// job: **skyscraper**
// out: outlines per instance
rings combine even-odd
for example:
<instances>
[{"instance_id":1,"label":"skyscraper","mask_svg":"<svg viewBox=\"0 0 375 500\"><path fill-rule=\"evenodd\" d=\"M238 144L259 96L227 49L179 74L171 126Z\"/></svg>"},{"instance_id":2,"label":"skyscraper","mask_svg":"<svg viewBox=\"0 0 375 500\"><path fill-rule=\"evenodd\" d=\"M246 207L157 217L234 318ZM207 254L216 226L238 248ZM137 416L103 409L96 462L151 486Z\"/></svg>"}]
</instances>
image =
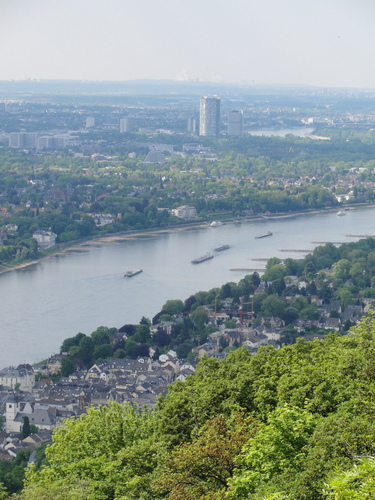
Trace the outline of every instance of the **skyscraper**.
<instances>
[{"instance_id":1,"label":"skyscraper","mask_svg":"<svg viewBox=\"0 0 375 500\"><path fill-rule=\"evenodd\" d=\"M228 114L228 127L227 131L228 135L233 136L242 136L243 134L243 111L239 111L235 110L234 111L230 111Z\"/></svg>"},{"instance_id":2,"label":"skyscraper","mask_svg":"<svg viewBox=\"0 0 375 500\"><path fill-rule=\"evenodd\" d=\"M195 117L189 117L187 121L187 131L193 133L197 132L196 131L196 121Z\"/></svg>"},{"instance_id":3,"label":"skyscraper","mask_svg":"<svg viewBox=\"0 0 375 500\"><path fill-rule=\"evenodd\" d=\"M124 118L120 119L120 133L130 132L130 120L127 118Z\"/></svg>"},{"instance_id":4,"label":"skyscraper","mask_svg":"<svg viewBox=\"0 0 375 500\"><path fill-rule=\"evenodd\" d=\"M87 117L86 120L86 129L90 128L95 126L95 118L93 117Z\"/></svg>"},{"instance_id":5,"label":"skyscraper","mask_svg":"<svg viewBox=\"0 0 375 500\"><path fill-rule=\"evenodd\" d=\"M219 135L220 127L220 97L216 96L210 97L202 96L200 99L200 123L199 134L202 136L209 136L216 137Z\"/></svg>"}]
</instances>

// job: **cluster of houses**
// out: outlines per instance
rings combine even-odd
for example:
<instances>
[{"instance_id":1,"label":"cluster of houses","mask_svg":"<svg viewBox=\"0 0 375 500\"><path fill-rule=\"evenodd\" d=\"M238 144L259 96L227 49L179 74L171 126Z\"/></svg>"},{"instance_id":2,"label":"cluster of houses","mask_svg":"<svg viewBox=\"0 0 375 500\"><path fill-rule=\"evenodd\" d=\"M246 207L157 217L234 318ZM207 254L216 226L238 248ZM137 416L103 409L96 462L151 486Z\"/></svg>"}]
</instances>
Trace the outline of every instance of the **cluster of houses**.
<instances>
[{"instance_id":1,"label":"cluster of houses","mask_svg":"<svg viewBox=\"0 0 375 500\"><path fill-rule=\"evenodd\" d=\"M129 402L142 407L146 406L152 408L160 395L166 394L168 385L176 380L184 380L195 372L196 363L190 362L182 363L173 350L155 360L150 357L134 359L118 359L104 360L95 364L88 370L75 372L68 377L63 377L57 383L52 382L50 376L59 372L63 355L52 356L44 366L19 365L17 368L9 367L0 371L0 394L3 410L3 430L0 434L0 459L12 460L19 449L34 448L42 442L50 442L53 429L62 423L65 418L76 418L92 406L106 405L110 401ZM25 418L37 428L38 432L22 440L21 435Z\"/></svg>"}]
</instances>

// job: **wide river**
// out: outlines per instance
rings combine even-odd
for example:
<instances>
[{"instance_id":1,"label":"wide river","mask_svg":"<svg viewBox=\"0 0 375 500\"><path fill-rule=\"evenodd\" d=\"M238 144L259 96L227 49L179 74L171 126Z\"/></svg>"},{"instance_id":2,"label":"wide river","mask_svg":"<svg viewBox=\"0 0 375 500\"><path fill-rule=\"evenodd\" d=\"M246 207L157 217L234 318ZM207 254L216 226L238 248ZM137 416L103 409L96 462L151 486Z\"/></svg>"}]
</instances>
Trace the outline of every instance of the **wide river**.
<instances>
[{"instance_id":1,"label":"wide river","mask_svg":"<svg viewBox=\"0 0 375 500\"><path fill-rule=\"evenodd\" d=\"M300 258L320 243L357 241L363 235L375 235L375 208L361 208L348 211L346 216L338 217L335 212L230 224L215 228L205 227L148 236L106 244L90 245L83 251L73 250L65 255L57 255L32 266L0 275L1 314L0 319L1 344L0 359L0 368L25 362L35 362L43 359L58 351L63 340L80 332L89 334L101 325L119 327L127 323L138 323L142 316L152 318L168 299L185 299L195 292L220 286L229 281L237 282L246 274L253 271L233 271L232 269L262 269L265 265L264 259L274 256ZM223 244L229 244L231 249L215 254L215 258L193 266L191 260L204 254ZM123 278L125 271L142 268L144 272L129 279ZM271 230L272 236L260 239L254 238Z\"/></svg>"}]
</instances>

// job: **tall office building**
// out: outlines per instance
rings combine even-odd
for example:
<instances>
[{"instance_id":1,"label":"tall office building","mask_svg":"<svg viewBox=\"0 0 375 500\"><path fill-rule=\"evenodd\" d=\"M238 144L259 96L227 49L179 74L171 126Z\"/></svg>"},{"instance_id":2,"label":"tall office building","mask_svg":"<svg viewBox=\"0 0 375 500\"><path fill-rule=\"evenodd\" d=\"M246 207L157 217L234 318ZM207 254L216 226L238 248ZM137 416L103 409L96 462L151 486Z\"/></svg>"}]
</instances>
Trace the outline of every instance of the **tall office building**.
<instances>
[{"instance_id":1,"label":"tall office building","mask_svg":"<svg viewBox=\"0 0 375 500\"><path fill-rule=\"evenodd\" d=\"M233 110L235 111L230 111L228 114L228 127L227 132L229 136L242 136L243 134L243 111L239 111Z\"/></svg>"},{"instance_id":2,"label":"tall office building","mask_svg":"<svg viewBox=\"0 0 375 500\"><path fill-rule=\"evenodd\" d=\"M130 120L127 118L124 118L120 119L120 133L124 133L129 132L131 127Z\"/></svg>"},{"instance_id":3,"label":"tall office building","mask_svg":"<svg viewBox=\"0 0 375 500\"><path fill-rule=\"evenodd\" d=\"M187 121L187 131L191 133L195 133L196 131L196 118L194 117L189 117Z\"/></svg>"},{"instance_id":4,"label":"tall office building","mask_svg":"<svg viewBox=\"0 0 375 500\"><path fill-rule=\"evenodd\" d=\"M36 148L37 133L19 132L11 132L9 135L9 147L16 148Z\"/></svg>"},{"instance_id":5,"label":"tall office building","mask_svg":"<svg viewBox=\"0 0 375 500\"><path fill-rule=\"evenodd\" d=\"M200 98L200 123L199 134L202 136L209 136L216 137L219 135L220 127L220 99L218 96L208 97L204 96Z\"/></svg>"},{"instance_id":6,"label":"tall office building","mask_svg":"<svg viewBox=\"0 0 375 500\"><path fill-rule=\"evenodd\" d=\"M93 117L87 117L86 120L86 129L90 128L95 126L95 118Z\"/></svg>"}]
</instances>

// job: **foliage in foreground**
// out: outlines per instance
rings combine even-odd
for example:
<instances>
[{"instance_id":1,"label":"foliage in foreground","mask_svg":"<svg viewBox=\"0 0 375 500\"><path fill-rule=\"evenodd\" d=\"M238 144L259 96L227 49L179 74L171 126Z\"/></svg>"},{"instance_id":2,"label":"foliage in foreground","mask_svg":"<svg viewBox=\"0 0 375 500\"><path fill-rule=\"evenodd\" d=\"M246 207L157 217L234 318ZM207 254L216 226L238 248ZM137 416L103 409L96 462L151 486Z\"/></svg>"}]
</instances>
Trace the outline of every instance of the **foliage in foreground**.
<instances>
[{"instance_id":1,"label":"foliage in foreground","mask_svg":"<svg viewBox=\"0 0 375 500\"><path fill-rule=\"evenodd\" d=\"M283 500L337 500L366 498L374 493L373 478L375 458L375 314L360 323L345 336L329 335L325 340L301 341L278 350L264 346L254 357L242 349L232 352L225 360L205 359L199 364L196 374L186 381L173 384L165 398L160 399L155 411L138 410L131 406L111 402L108 407L94 408L78 420L68 420L65 425L55 431L53 444L47 449L48 464L39 471L30 469L21 499L47 498L50 491L56 499L69 499L76 489L76 498L99 500L126 500L166 498L172 500L222 500L226 499Z\"/></svg>"}]
</instances>

